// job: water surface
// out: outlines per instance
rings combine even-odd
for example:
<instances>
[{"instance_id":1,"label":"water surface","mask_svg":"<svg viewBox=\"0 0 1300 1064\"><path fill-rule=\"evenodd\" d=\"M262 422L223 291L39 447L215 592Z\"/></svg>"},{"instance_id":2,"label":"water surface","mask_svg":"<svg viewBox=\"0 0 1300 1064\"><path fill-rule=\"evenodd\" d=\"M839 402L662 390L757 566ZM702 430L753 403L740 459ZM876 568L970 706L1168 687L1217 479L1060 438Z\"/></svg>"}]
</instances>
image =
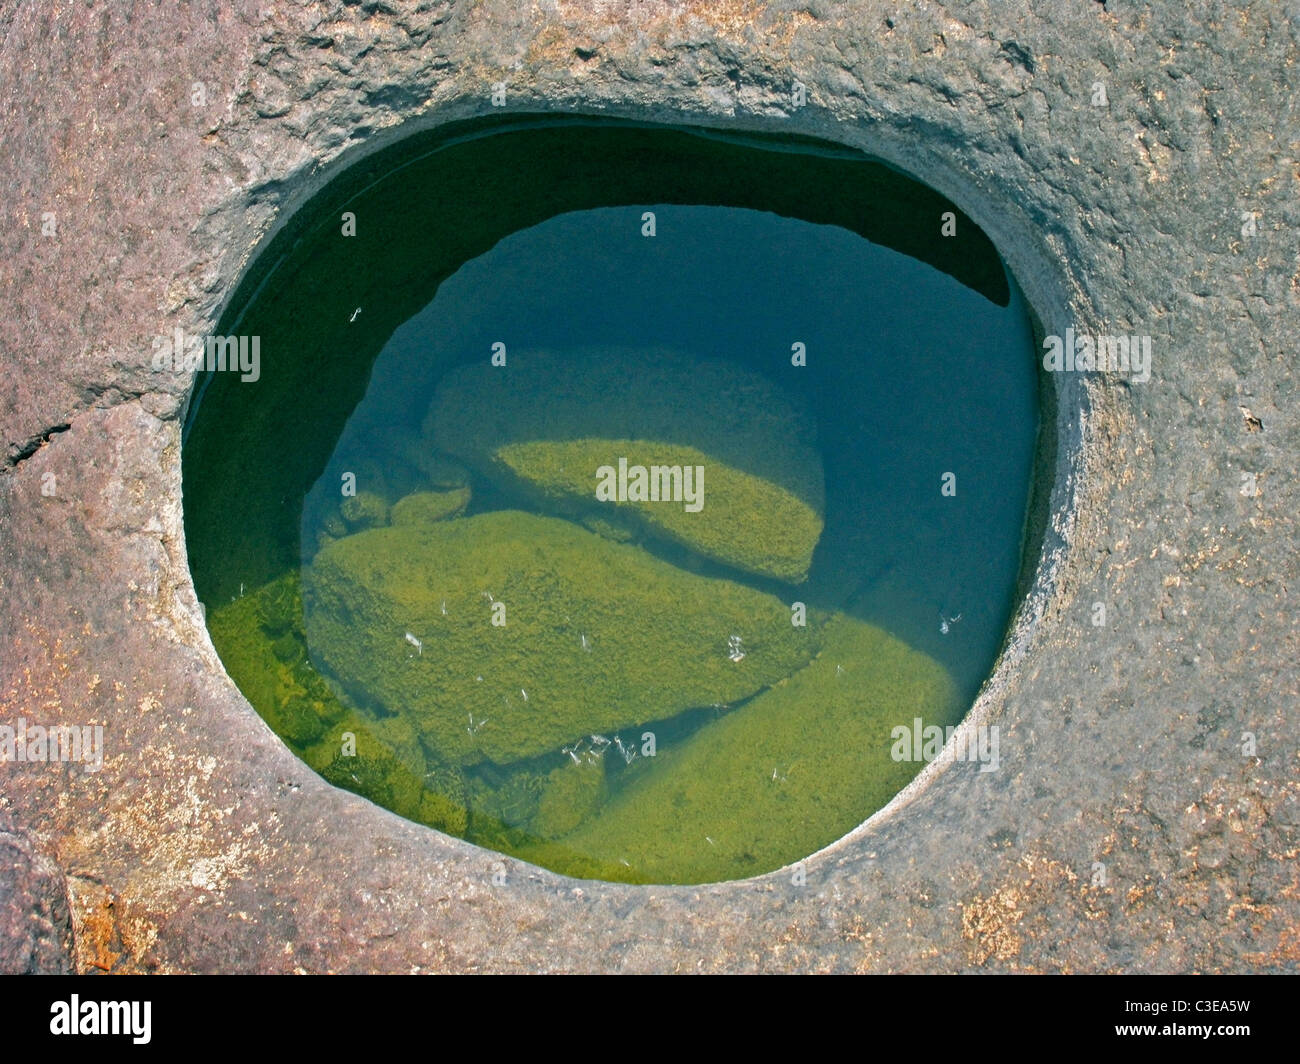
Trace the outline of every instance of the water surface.
<instances>
[{"instance_id":1,"label":"water surface","mask_svg":"<svg viewBox=\"0 0 1300 1064\"><path fill-rule=\"evenodd\" d=\"M186 522L194 572L218 652L250 701L313 769L405 816L569 874L634 881L695 882L753 875L799 859L847 832L902 788L921 766L890 757L893 727L958 721L990 670L1012 611L1038 421L1031 331L1022 296L1002 271L992 281L987 240L962 216L953 249L941 246L936 194L864 160L811 156L636 128L600 129L609 166L659 178L663 197L609 204L611 181L572 173L562 196L545 179L564 169L563 142L583 129L517 131L441 148L326 206L223 328L261 336L263 373L256 385L213 373L191 418L185 448ZM702 469L703 504L599 500L599 470L623 464ZM414 184L496 173L493 162L537 169L536 204L485 181L453 198ZM871 225L828 223L831 191L873 188ZM503 233L493 205L504 215L547 215ZM786 169L802 159L807 171L800 196ZM341 235L342 208L355 213L358 236ZM737 178L731 191L713 185L719 172Z\"/></svg>"}]
</instances>

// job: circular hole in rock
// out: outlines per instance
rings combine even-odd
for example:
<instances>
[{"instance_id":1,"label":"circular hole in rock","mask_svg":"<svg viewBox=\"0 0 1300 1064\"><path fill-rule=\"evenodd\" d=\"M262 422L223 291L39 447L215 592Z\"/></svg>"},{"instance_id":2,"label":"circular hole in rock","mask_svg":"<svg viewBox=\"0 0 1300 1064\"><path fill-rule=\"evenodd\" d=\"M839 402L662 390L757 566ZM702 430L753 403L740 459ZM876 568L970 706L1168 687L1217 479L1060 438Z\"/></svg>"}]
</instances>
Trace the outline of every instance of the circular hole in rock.
<instances>
[{"instance_id":1,"label":"circular hole in rock","mask_svg":"<svg viewBox=\"0 0 1300 1064\"><path fill-rule=\"evenodd\" d=\"M212 338L184 339L174 365L200 363L183 446L186 541L212 639L232 679L278 734L313 770L403 816L574 877L686 884L748 877L794 862L838 839L890 800L933 757L970 705L999 652L1018 593L1039 417L1031 314L988 238L946 198L886 165L830 144L610 122L513 119L423 133L347 169L293 216L244 276ZM991 765L998 753L987 740L964 755Z\"/></svg>"}]
</instances>

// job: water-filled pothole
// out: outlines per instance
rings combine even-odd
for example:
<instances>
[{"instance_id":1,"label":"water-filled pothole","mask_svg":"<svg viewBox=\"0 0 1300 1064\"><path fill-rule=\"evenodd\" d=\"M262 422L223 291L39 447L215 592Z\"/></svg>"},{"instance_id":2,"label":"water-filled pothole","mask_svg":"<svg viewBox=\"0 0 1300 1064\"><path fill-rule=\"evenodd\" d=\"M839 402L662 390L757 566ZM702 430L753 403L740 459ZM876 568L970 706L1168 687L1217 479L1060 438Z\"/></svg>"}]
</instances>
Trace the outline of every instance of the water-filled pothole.
<instances>
[{"instance_id":1,"label":"water-filled pothole","mask_svg":"<svg viewBox=\"0 0 1300 1064\"><path fill-rule=\"evenodd\" d=\"M314 198L262 255L236 293L217 332L245 338L242 368L208 368L197 383L183 453L187 546L213 641L232 678L279 735L325 778L413 819L571 875L642 882L697 882L748 877L799 859L842 836L897 794L935 750L922 729L957 723L993 664L1013 609L1038 421L1029 314L988 239L952 203L892 169L831 146L609 123L533 123L432 133L355 166Z\"/></svg>"}]
</instances>

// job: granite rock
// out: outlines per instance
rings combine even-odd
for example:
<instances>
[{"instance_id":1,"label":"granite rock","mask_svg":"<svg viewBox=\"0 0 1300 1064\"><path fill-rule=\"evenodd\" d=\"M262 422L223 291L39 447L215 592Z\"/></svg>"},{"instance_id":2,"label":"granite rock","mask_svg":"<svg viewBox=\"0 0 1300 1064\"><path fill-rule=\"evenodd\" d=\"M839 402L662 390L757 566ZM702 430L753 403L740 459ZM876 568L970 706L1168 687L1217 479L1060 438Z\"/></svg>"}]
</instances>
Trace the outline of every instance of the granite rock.
<instances>
[{"instance_id":1,"label":"granite rock","mask_svg":"<svg viewBox=\"0 0 1300 1064\"><path fill-rule=\"evenodd\" d=\"M1287 3L1247 0L1226 17L1217 3L1000 4L659 0L637 3L264 4L240 0L213 6L0 5L0 143L10 224L0 228L0 351L7 386L0 395L0 720L104 725L107 758L99 774L40 764L0 766L0 792L19 839L38 830L67 882L75 969L126 971L1295 971L1300 964L1295 746L1300 710L1297 380L1296 20ZM804 872L705 887L653 888L570 881L440 835L329 786L287 751L227 679L207 637L188 571L180 494L181 418L192 380L152 369L150 337L209 332L259 244L332 176L410 130L501 112L597 115L820 136L889 160L953 199L997 242L1047 332L1151 334L1154 365L1149 383L1061 375L1045 382L1049 431L1024 601L1001 659L968 719L1002 729L999 772L935 765L867 824L805 861ZM53 872L9 895L50 925L16 962L59 968L68 948Z\"/></svg>"}]
</instances>

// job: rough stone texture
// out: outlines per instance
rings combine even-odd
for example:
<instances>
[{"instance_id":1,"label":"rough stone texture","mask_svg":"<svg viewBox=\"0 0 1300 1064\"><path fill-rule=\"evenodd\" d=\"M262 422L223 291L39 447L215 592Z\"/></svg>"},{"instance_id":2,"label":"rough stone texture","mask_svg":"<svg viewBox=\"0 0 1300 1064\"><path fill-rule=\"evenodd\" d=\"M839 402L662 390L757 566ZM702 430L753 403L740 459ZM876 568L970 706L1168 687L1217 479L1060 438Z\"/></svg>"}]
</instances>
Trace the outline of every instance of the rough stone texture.
<instances>
[{"instance_id":1,"label":"rough stone texture","mask_svg":"<svg viewBox=\"0 0 1300 1064\"><path fill-rule=\"evenodd\" d=\"M1294 971L1300 964L1297 747L1300 654L1295 333L1300 277L1295 3L928 3L720 0L716 2L365 3L140 5L0 2L0 169L10 221L0 231L3 472L0 478L0 719L105 725L104 770L0 765L0 804L66 877L79 970L409 970ZM150 338L175 326L206 333L260 239L339 165L409 129L490 111L490 83L502 80L511 110L596 113L816 134L861 147L905 167L959 203L1002 248L1047 329L1152 334L1155 365L1150 383L1059 381L1060 462L1044 561L1011 643L970 718L1002 727L1000 772L935 766L871 822L808 861L806 887L784 873L708 888L634 888L564 880L407 823L317 779L271 734L224 675L197 614L181 530L178 418L185 384L149 371ZM55 919L36 947L57 968L60 937ZM807 85L808 106L790 109L792 79ZM206 82L207 105L190 105L194 81ZM57 236L41 235L45 211L57 212ZM1093 602L1107 604L1105 625L1090 625ZM1098 80L1110 103L1090 106Z\"/></svg>"},{"instance_id":2,"label":"rough stone texture","mask_svg":"<svg viewBox=\"0 0 1300 1064\"><path fill-rule=\"evenodd\" d=\"M8 816L0 809L0 974L68 973L72 971L72 926L64 877L55 863L36 848L26 833L16 833L8 829Z\"/></svg>"}]
</instances>

